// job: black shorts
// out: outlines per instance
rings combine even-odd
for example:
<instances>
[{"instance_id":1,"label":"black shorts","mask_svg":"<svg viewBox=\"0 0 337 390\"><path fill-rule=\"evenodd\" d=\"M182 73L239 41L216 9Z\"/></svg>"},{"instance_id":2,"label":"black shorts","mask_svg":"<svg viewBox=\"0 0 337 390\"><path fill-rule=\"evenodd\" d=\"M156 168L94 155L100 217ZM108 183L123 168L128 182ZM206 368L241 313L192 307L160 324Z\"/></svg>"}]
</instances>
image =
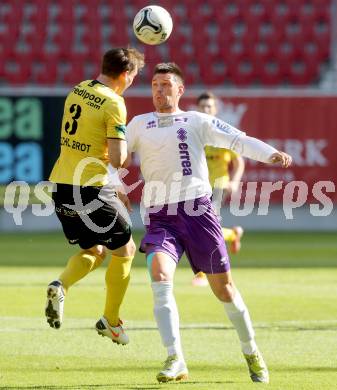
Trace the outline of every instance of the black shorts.
<instances>
[{"instance_id":1,"label":"black shorts","mask_svg":"<svg viewBox=\"0 0 337 390\"><path fill-rule=\"evenodd\" d=\"M62 225L64 233L70 244L78 244L83 249L87 249L99 244L105 246L109 249L113 250L125 245L130 240L131 234L131 229L129 217L124 206L115 194L110 197L109 202L102 200L99 196L101 187L83 187L64 184L57 184L56 190L53 194L56 214Z\"/></svg>"}]
</instances>

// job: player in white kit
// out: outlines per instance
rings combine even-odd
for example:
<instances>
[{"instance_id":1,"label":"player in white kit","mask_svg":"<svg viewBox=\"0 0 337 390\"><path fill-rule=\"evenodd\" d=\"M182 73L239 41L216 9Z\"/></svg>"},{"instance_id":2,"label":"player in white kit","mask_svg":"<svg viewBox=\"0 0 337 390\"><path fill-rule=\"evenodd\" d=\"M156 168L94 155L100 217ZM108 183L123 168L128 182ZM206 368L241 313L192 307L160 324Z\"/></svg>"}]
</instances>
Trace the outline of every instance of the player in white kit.
<instances>
[{"instance_id":1,"label":"player in white kit","mask_svg":"<svg viewBox=\"0 0 337 390\"><path fill-rule=\"evenodd\" d=\"M154 300L154 313L163 344L167 348L168 356L163 368L157 375L157 381L162 382L187 378L188 372L181 347L179 328L179 316L173 293L173 276L178 263L184 251L194 272L204 271L207 275L208 280L214 294L224 304L224 308L240 339L242 351L247 362L252 381L268 383L269 379L268 370L254 339L254 332L248 310L232 279L229 260L220 225L210 200L212 191L208 178L208 171L204 150L205 144L230 149L246 157L266 163L280 163L284 167L288 167L292 161L290 156L254 138L246 136L243 132L214 117L194 111L184 112L179 109L179 101L184 92L183 77L180 68L174 63L163 63L155 67L152 83L153 101L156 111L134 117L127 127L126 135L129 152L137 152L140 159L140 166L145 182L143 194L143 202L146 208L145 222L146 232L140 247L146 254Z\"/></svg>"}]
</instances>

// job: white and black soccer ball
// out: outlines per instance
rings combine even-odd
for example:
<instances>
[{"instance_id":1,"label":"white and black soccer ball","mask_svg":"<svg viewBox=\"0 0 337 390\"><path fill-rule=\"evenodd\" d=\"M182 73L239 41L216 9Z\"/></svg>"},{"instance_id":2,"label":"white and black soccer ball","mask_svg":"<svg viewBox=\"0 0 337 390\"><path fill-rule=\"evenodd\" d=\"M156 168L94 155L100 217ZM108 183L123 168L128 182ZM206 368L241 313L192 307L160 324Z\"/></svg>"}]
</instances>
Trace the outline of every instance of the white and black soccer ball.
<instances>
[{"instance_id":1,"label":"white and black soccer ball","mask_svg":"<svg viewBox=\"0 0 337 390\"><path fill-rule=\"evenodd\" d=\"M162 7L154 5L152 6L147 6L141 9L136 15L133 22L133 26L134 32L137 38L142 42L149 45L157 45L162 43L166 41L169 37L172 31L173 25L172 19L168 11Z\"/></svg>"}]
</instances>

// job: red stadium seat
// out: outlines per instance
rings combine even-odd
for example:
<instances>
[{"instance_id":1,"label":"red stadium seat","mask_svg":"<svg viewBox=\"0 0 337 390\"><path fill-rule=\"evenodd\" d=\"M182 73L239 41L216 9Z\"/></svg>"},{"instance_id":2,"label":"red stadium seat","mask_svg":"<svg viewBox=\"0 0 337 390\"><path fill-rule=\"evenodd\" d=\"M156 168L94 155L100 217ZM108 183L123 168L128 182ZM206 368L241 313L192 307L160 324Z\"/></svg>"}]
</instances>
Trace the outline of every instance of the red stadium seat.
<instances>
[{"instance_id":1,"label":"red stadium seat","mask_svg":"<svg viewBox=\"0 0 337 390\"><path fill-rule=\"evenodd\" d=\"M280 42L276 48L275 53L275 55L277 59L280 63L290 63L300 56L301 48L300 46L296 46L290 42L286 41L284 42Z\"/></svg>"},{"instance_id":2,"label":"red stadium seat","mask_svg":"<svg viewBox=\"0 0 337 390\"><path fill-rule=\"evenodd\" d=\"M55 63L63 61L66 57L66 56L61 55L60 51L58 50L52 51L48 49L45 48L45 44L42 48L41 46L41 50L39 53L38 52L34 58L35 61L39 63L51 62L55 62Z\"/></svg>"},{"instance_id":3,"label":"red stadium seat","mask_svg":"<svg viewBox=\"0 0 337 390\"><path fill-rule=\"evenodd\" d=\"M55 85L58 80L57 79L58 72L57 71L57 65L55 61L48 61L50 62L45 62L39 65L41 66L35 74L35 80L33 80L39 84L52 86Z\"/></svg>"},{"instance_id":4,"label":"red stadium seat","mask_svg":"<svg viewBox=\"0 0 337 390\"><path fill-rule=\"evenodd\" d=\"M244 42L237 40L239 41L236 41L228 42L228 44L223 46L223 45L220 47L224 48L223 51L223 55L227 57L233 62L238 62L240 61L248 58L247 52L247 48Z\"/></svg>"},{"instance_id":5,"label":"red stadium seat","mask_svg":"<svg viewBox=\"0 0 337 390\"><path fill-rule=\"evenodd\" d=\"M272 85L277 85L281 83L283 77L280 63L275 59L269 59L269 60L261 62L260 64L257 64L257 74L261 85L271 86Z\"/></svg>"},{"instance_id":6,"label":"red stadium seat","mask_svg":"<svg viewBox=\"0 0 337 390\"><path fill-rule=\"evenodd\" d=\"M3 63L5 59L7 59L11 58L13 50L13 49L12 45L8 44L8 42L4 41L5 42L0 41L0 58L2 59L0 62L1 63Z\"/></svg>"},{"instance_id":7,"label":"red stadium seat","mask_svg":"<svg viewBox=\"0 0 337 390\"><path fill-rule=\"evenodd\" d=\"M93 32L93 30L87 29L88 30L84 31L81 37L80 42L81 50L90 52L91 53L95 52L99 50L101 45L102 39L99 29Z\"/></svg>"},{"instance_id":8,"label":"red stadium seat","mask_svg":"<svg viewBox=\"0 0 337 390\"><path fill-rule=\"evenodd\" d=\"M71 54L73 50L74 40L74 32L73 28L71 24L60 26L60 30L53 36L51 41L53 47L50 51L55 55L61 60L68 58Z\"/></svg>"},{"instance_id":9,"label":"red stadium seat","mask_svg":"<svg viewBox=\"0 0 337 390\"><path fill-rule=\"evenodd\" d=\"M314 62L293 62L295 63L289 64L288 77L290 84L295 85L307 85L316 81L318 74L317 64Z\"/></svg>"},{"instance_id":10,"label":"red stadium seat","mask_svg":"<svg viewBox=\"0 0 337 390\"><path fill-rule=\"evenodd\" d=\"M270 59L275 57L275 45L262 41L258 41L260 42L253 42L247 47L246 54L247 52L249 58L255 63L261 63L265 62Z\"/></svg>"},{"instance_id":11,"label":"red stadium seat","mask_svg":"<svg viewBox=\"0 0 337 390\"><path fill-rule=\"evenodd\" d=\"M169 46L168 51L168 55L167 57L169 61L177 62L180 66L184 66L192 62L196 61L196 54L193 46L190 46L186 44L181 47L182 48L175 46ZM205 57L205 55L202 56Z\"/></svg>"},{"instance_id":12,"label":"red stadium seat","mask_svg":"<svg viewBox=\"0 0 337 390\"><path fill-rule=\"evenodd\" d=\"M138 85L146 84L148 85L151 80L152 76L152 72L154 63L153 63L149 66L145 66L134 80L133 85L133 86Z\"/></svg>"},{"instance_id":13,"label":"red stadium seat","mask_svg":"<svg viewBox=\"0 0 337 390\"><path fill-rule=\"evenodd\" d=\"M328 24L324 25L317 23L316 23L313 28L313 35L312 39L318 46L319 47L321 52L321 56L328 60L330 53L331 31L330 25Z\"/></svg>"},{"instance_id":14,"label":"red stadium seat","mask_svg":"<svg viewBox=\"0 0 337 390\"><path fill-rule=\"evenodd\" d=\"M48 22L48 2L44 0L34 0L33 4L34 8L30 8L30 12L29 14L25 13L25 23L30 23L34 25L35 26L42 25L46 25Z\"/></svg>"},{"instance_id":15,"label":"red stadium seat","mask_svg":"<svg viewBox=\"0 0 337 390\"><path fill-rule=\"evenodd\" d=\"M32 81L31 77L32 75L31 68L31 64L29 63L21 62L15 63L11 63L7 62L4 69L4 76L7 81L11 84L16 85L25 85Z\"/></svg>"},{"instance_id":16,"label":"red stadium seat","mask_svg":"<svg viewBox=\"0 0 337 390\"><path fill-rule=\"evenodd\" d=\"M91 71L86 74L86 77L89 79L94 79L98 77L98 76L101 72L101 57L100 60L95 61L91 62Z\"/></svg>"},{"instance_id":17,"label":"red stadium seat","mask_svg":"<svg viewBox=\"0 0 337 390\"><path fill-rule=\"evenodd\" d=\"M75 19L74 4L71 0L59 0L58 3L59 9L58 13L55 17L55 21L60 25L64 25L73 24L75 23Z\"/></svg>"},{"instance_id":18,"label":"red stadium seat","mask_svg":"<svg viewBox=\"0 0 337 390\"><path fill-rule=\"evenodd\" d=\"M127 24L121 20L115 20L113 23L113 27L114 29L112 34L108 42L110 46L110 47L127 46L129 45L129 35L127 27Z\"/></svg>"},{"instance_id":19,"label":"red stadium seat","mask_svg":"<svg viewBox=\"0 0 337 390\"><path fill-rule=\"evenodd\" d=\"M0 36L0 44L2 43L13 46L15 45L18 39L20 32L19 25L9 23L7 20L5 23L1 23Z\"/></svg>"},{"instance_id":20,"label":"red stadium seat","mask_svg":"<svg viewBox=\"0 0 337 390\"><path fill-rule=\"evenodd\" d=\"M47 39L47 29L45 24L37 24L39 23L34 24L30 23L29 28L29 30L24 33L22 33L20 37L21 41L25 43L30 51L36 53L40 51L42 46L43 46Z\"/></svg>"},{"instance_id":21,"label":"red stadium seat","mask_svg":"<svg viewBox=\"0 0 337 390\"><path fill-rule=\"evenodd\" d=\"M70 62L67 70L63 75L63 82L67 85L74 85L84 80L85 78L84 66L83 62Z\"/></svg>"},{"instance_id":22,"label":"red stadium seat","mask_svg":"<svg viewBox=\"0 0 337 390\"><path fill-rule=\"evenodd\" d=\"M157 64L163 62L167 60L167 58L165 58L159 50L159 47L155 46L151 46L147 45L143 51L145 55L145 59L147 64L149 64L151 68Z\"/></svg>"},{"instance_id":23,"label":"red stadium seat","mask_svg":"<svg viewBox=\"0 0 337 390\"><path fill-rule=\"evenodd\" d=\"M208 23L213 23L214 20L216 15L216 9L211 6L211 2L202 2L194 4L190 4L189 11L189 15L190 19L194 25L201 26Z\"/></svg>"},{"instance_id":24,"label":"red stadium seat","mask_svg":"<svg viewBox=\"0 0 337 390\"><path fill-rule=\"evenodd\" d=\"M224 62L220 61L212 61L208 63L204 63L200 65L200 72L201 80L204 85L222 85L228 75L228 69Z\"/></svg>"},{"instance_id":25,"label":"red stadium seat","mask_svg":"<svg viewBox=\"0 0 337 390\"><path fill-rule=\"evenodd\" d=\"M249 9L249 13L247 21L254 20L255 23L262 23L268 21L270 21L270 16L272 13L275 7L275 3L269 0L252 0L248 1L249 5L247 7L243 7Z\"/></svg>"},{"instance_id":26,"label":"red stadium seat","mask_svg":"<svg viewBox=\"0 0 337 390\"><path fill-rule=\"evenodd\" d=\"M17 63L23 63L21 64L27 63L31 63L34 61L36 52L35 54L33 51L29 50L24 51L12 50L11 53L11 59L15 61Z\"/></svg>"},{"instance_id":27,"label":"red stadium seat","mask_svg":"<svg viewBox=\"0 0 337 390\"><path fill-rule=\"evenodd\" d=\"M3 61L1 61L0 64L0 81L2 82L5 76L5 65Z\"/></svg>"},{"instance_id":28,"label":"red stadium seat","mask_svg":"<svg viewBox=\"0 0 337 390\"><path fill-rule=\"evenodd\" d=\"M92 52L90 48L91 47L86 46L84 47L81 48L81 50L78 46L76 49L71 50L71 52L68 52L65 58L67 61L76 63L81 62L85 62L92 58ZM95 56L96 58L96 53Z\"/></svg>"},{"instance_id":29,"label":"red stadium seat","mask_svg":"<svg viewBox=\"0 0 337 390\"><path fill-rule=\"evenodd\" d=\"M189 86L202 83L201 82L200 71L198 65L194 63L188 63L190 64L185 64L183 67L184 79L185 85Z\"/></svg>"},{"instance_id":30,"label":"red stadium seat","mask_svg":"<svg viewBox=\"0 0 337 390\"><path fill-rule=\"evenodd\" d=\"M20 2L12 1L11 1L7 3L7 7L6 8L2 8L0 15L0 21L1 25L6 24L11 25L18 26L22 23L23 15L23 8Z\"/></svg>"},{"instance_id":31,"label":"red stadium seat","mask_svg":"<svg viewBox=\"0 0 337 390\"><path fill-rule=\"evenodd\" d=\"M118 1L108 2L106 5L106 10L103 14L101 11L101 14L102 20L113 21L120 21L126 23L128 23L127 11L126 12L127 8L125 5L125 0L116 0ZM136 11L137 7L135 7L135 13ZM143 6L139 8L139 9L144 7Z\"/></svg>"},{"instance_id":32,"label":"red stadium seat","mask_svg":"<svg viewBox=\"0 0 337 390\"><path fill-rule=\"evenodd\" d=\"M161 0L160 4L168 9L174 19L174 30L166 44L155 47L144 46L136 40L132 31L132 21L135 13L149 3L142 0L127 2L120 0L107 1L77 0L38 0L16 1L3 0L0 5L0 57L19 65L10 70L3 64L2 69L4 83L16 85L32 81L41 85L74 84L88 72L95 73L94 64L99 64L104 51L112 47L134 45L146 53L146 61L150 63L149 70L144 69L143 74L136 82L140 84L149 82L153 65L158 62L172 60L178 62L185 72L188 84L224 85L228 83L247 86L257 83L264 85L308 85L318 82L320 65L330 60L331 29L332 23L330 12L331 0L215 0L203 1ZM78 71L66 70L63 76L64 64L75 63ZM31 78L30 63L34 65L34 79ZM44 72L45 66L50 67L50 72Z\"/></svg>"},{"instance_id":33,"label":"red stadium seat","mask_svg":"<svg viewBox=\"0 0 337 390\"><path fill-rule=\"evenodd\" d=\"M256 65L252 61L248 60L242 60L238 62L231 61L228 65L228 71L230 78L234 85L239 86L246 86L256 84L257 80L258 74L256 70Z\"/></svg>"},{"instance_id":34,"label":"red stadium seat","mask_svg":"<svg viewBox=\"0 0 337 390\"><path fill-rule=\"evenodd\" d=\"M241 8L239 4L240 3L231 1L232 2L222 2L222 4L218 9L216 13L216 15L217 21L226 24L228 23L231 24L241 19L242 19L242 12L241 14L242 5Z\"/></svg>"}]
</instances>

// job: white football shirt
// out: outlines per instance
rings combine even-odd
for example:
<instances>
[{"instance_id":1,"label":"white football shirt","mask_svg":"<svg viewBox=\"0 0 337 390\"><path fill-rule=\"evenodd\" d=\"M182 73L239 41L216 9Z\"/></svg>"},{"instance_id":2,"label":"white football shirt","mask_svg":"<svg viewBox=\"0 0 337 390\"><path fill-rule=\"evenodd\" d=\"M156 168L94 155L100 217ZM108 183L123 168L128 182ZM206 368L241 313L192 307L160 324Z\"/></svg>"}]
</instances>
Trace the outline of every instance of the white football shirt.
<instances>
[{"instance_id":1,"label":"white football shirt","mask_svg":"<svg viewBox=\"0 0 337 390\"><path fill-rule=\"evenodd\" d=\"M143 202L145 207L174 203L213 194L208 178L208 169L204 149L205 145L209 145L234 150L236 145L240 145L239 149L244 153L244 147L241 140L245 138L245 133L235 128L219 119L212 116L194 111L184 112L180 111L172 114L162 114L154 112L141 115L134 117L127 126L126 137L129 152L136 152L140 160L140 168L145 181L145 186L143 192ZM276 151L271 147L267 152L269 157L271 151Z\"/></svg>"}]
</instances>

